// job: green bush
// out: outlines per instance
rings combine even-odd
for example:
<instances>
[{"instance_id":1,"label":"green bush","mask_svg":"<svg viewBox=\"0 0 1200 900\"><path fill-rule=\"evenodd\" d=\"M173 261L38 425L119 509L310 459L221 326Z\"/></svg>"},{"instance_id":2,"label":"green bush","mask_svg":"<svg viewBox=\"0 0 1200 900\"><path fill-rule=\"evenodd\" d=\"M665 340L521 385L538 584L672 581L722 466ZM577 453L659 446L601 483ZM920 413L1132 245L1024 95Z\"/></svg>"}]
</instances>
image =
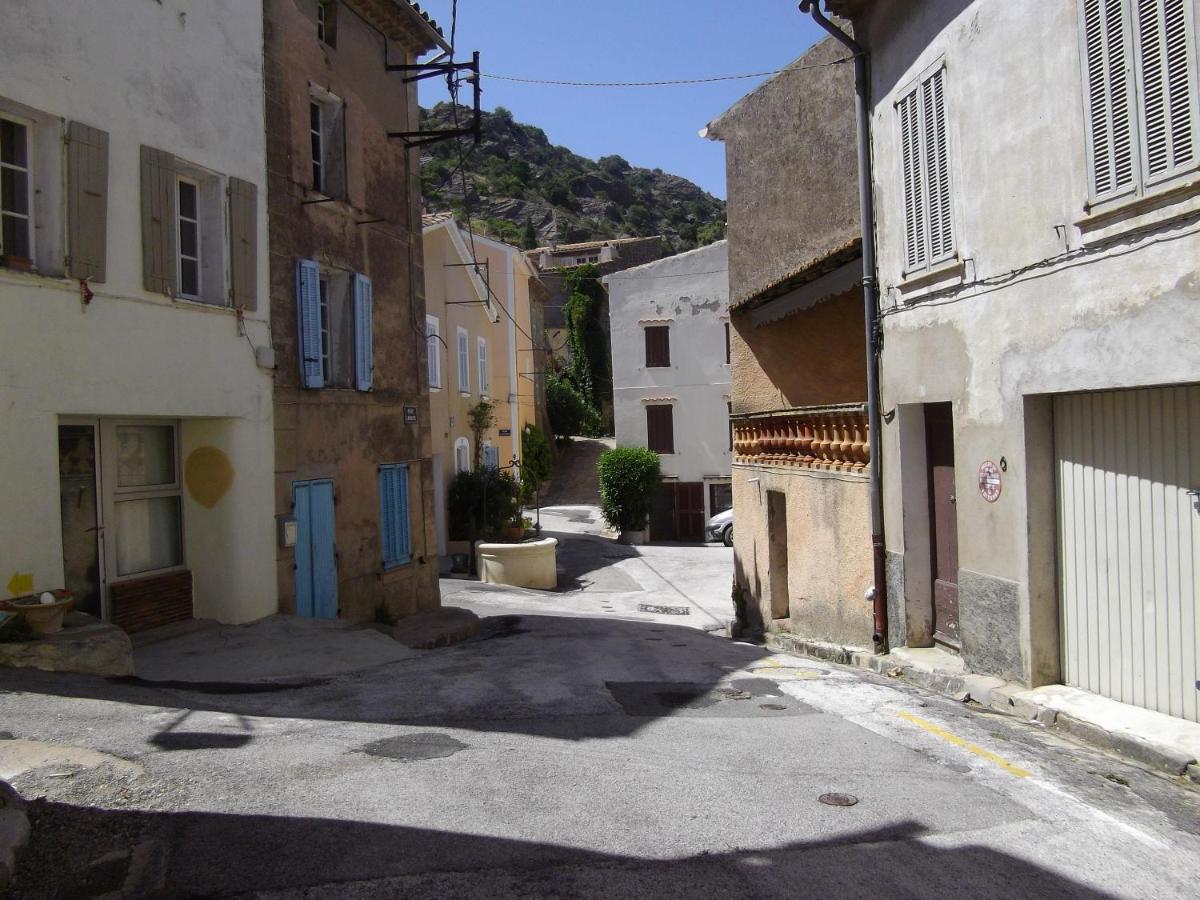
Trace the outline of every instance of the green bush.
<instances>
[{"instance_id":1,"label":"green bush","mask_svg":"<svg viewBox=\"0 0 1200 900\"><path fill-rule=\"evenodd\" d=\"M603 453L597 462L602 513L608 525L622 532L645 529L654 495L661 478L660 460L657 454L645 448L635 447L617 447Z\"/></svg>"},{"instance_id":2,"label":"green bush","mask_svg":"<svg viewBox=\"0 0 1200 900\"><path fill-rule=\"evenodd\" d=\"M517 494L518 488L516 481L509 474L487 467L477 467L474 471L461 472L451 481L448 494L449 532L452 540L472 540L496 537L518 512Z\"/></svg>"},{"instance_id":3,"label":"green bush","mask_svg":"<svg viewBox=\"0 0 1200 900\"><path fill-rule=\"evenodd\" d=\"M546 384L547 410L552 430L557 438L565 438L583 433L585 423L591 410L583 396L570 381L561 376L551 374L547 377Z\"/></svg>"},{"instance_id":4,"label":"green bush","mask_svg":"<svg viewBox=\"0 0 1200 900\"><path fill-rule=\"evenodd\" d=\"M543 431L535 424L527 424L521 433L521 500L528 502L549 476L552 469L552 453L550 443Z\"/></svg>"}]
</instances>

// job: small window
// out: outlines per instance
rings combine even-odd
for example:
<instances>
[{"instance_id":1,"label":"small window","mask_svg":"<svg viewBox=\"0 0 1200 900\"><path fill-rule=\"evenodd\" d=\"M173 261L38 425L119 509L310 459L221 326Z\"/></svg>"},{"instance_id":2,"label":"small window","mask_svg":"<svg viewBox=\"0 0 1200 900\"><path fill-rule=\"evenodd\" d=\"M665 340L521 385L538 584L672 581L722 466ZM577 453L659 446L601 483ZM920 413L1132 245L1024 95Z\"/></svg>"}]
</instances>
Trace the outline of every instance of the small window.
<instances>
[{"instance_id":1,"label":"small window","mask_svg":"<svg viewBox=\"0 0 1200 900\"><path fill-rule=\"evenodd\" d=\"M669 405L646 405L647 427L647 447L652 451L662 454L674 454L673 431L673 407Z\"/></svg>"},{"instance_id":2,"label":"small window","mask_svg":"<svg viewBox=\"0 0 1200 900\"><path fill-rule=\"evenodd\" d=\"M431 316L426 316L427 357L427 369L429 388L437 389L442 388L440 358L440 324L438 318Z\"/></svg>"},{"instance_id":3,"label":"small window","mask_svg":"<svg viewBox=\"0 0 1200 900\"><path fill-rule=\"evenodd\" d=\"M468 440L464 437L459 437L455 442L454 448L455 470L456 474L470 471L470 449Z\"/></svg>"},{"instance_id":4,"label":"small window","mask_svg":"<svg viewBox=\"0 0 1200 900\"><path fill-rule=\"evenodd\" d=\"M953 257L956 251L952 222L948 134L944 95L944 68L939 66L901 97L897 104L901 149L901 173L905 228L905 273L920 271Z\"/></svg>"},{"instance_id":5,"label":"small window","mask_svg":"<svg viewBox=\"0 0 1200 900\"><path fill-rule=\"evenodd\" d=\"M730 323L725 321L724 326L725 358L725 362L727 365L731 363L731 340Z\"/></svg>"},{"instance_id":6,"label":"small window","mask_svg":"<svg viewBox=\"0 0 1200 900\"><path fill-rule=\"evenodd\" d=\"M466 329L459 327L457 331L458 363L458 386L461 393L466 394L470 392L469 371L470 367L469 354L469 337Z\"/></svg>"},{"instance_id":7,"label":"small window","mask_svg":"<svg viewBox=\"0 0 1200 900\"><path fill-rule=\"evenodd\" d=\"M671 366L670 353L669 326L646 326L645 330L645 351L647 367L667 367Z\"/></svg>"},{"instance_id":8,"label":"small window","mask_svg":"<svg viewBox=\"0 0 1200 900\"><path fill-rule=\"evenodd\" d=\"M490 387L490 377L487 354L487 344L486 339L482 337L477 337L477 359L479 392L481 396L485 396L489 393Z\"/></svg>"},{"instance_id":9,"label":"small window","mask_svg":"<svg viewBox=\"0 0 1200 900\"><path fill-rule=\"evenodd\" d=\"M6 260L30 262L32 255L32 235L30 211L30 194L29 129L25 124L6 118L0 118L0 257Z\"/></svg>"},{"instance_id":10,"label":"small window","mask_svg":"<svg viewBox=\"0 0 1200 900\"><path fill-rule=\"evenodd\" d=\"M303 383L308 388L339 388L369 390L373 351L369 320L356 313L356 297L359 308L363 306L361 283L369 281L362 276L343 270L321 267L312 260L300 260L298 266L297 284L299 308L298 328L300 333ZM369 317L369 304L361 311Z\"/></svg>"},{"instance_id":11,"label":"small window","mask_svg":"<svg viewBox=\"0 0 1200 900\"><path fill-rule=\"evenodd\" d=\"M338 98L314 87L310 89L309 122L312 190L330 197L346 199L344 111L344 103Z\"/></svg>"},{"instance_id":12,"label":"small window","mask_svg":"<svg viewBox=\"0 0 1200 900\"><path fill-rule=\"evenodd\" d=\"M317 7L317 37L320 42L332 48L336 48L337 34L337 4L331 0L319 0Z\"/></svg>"},{"instance_id":13,"label":"small window","mask_svg":"<svg viewBox=\"0 0 1200 900\"><path fill-rule=\"evenodd\" d=\"M199 299L201 295L201 262L200 258L201 228L199 217L199 186L193 181L181 177L177 182L177 217L178 261L177 280L180 296L191 299Z\"/></svg>"},{"instance_id":14,"label":"small window","mask_svg":"<svg viewBox=\"0 0 1200 900\"><path fill-rule=\"evenodd\" d=\"M409 503L408 466L404 464L388 464L379 467L379 490L380 494L382 565L385 570L409 563L412 559L409 514Z\"/></svg>"}]
</instances>

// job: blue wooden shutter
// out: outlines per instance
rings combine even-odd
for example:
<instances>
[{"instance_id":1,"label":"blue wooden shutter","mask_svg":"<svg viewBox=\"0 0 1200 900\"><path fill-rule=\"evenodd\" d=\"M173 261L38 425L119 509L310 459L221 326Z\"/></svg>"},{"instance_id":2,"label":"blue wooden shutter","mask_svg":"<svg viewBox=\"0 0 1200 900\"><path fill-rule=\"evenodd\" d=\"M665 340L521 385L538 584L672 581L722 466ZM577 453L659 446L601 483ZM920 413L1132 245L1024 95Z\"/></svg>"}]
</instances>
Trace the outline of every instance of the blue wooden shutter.
<instances>
[{"instance_id":1,"label":"blue wooden shutter","mask_svg":"<svg viewBox=\"0 0 1200 900\"><path fill-rule=\"evenodd\" d=\"M381 529L382 561L385 569L408 563L411 559L411 538L409 528L408 468L404 465L382 466L379 471L379 486L381 509Z\"/></svg>"},{"instance_id":2,"label":"blue wooden shutter","mask_svg":"<svg viewBox=\"0 0 1200 900\"><path fill-rule=\"evenodd\" d=\"M367 276L355 272L353 283L355 342L356 388L361 391L368 391L372 389L373 379L372 282Z\"/></svg>"},{"instance_id":3,"label":"blue wooden shutter","mask_svg":"<svg viewBox=\"0 0 1200 900\"><path fill-rule=\"evenodd\" d=\"M298 344L301 374L301 383L304 388L319 389L324 386L322 359L319 267L314 260L298 260L297 270Z\"/></svg>"}]
</instances>

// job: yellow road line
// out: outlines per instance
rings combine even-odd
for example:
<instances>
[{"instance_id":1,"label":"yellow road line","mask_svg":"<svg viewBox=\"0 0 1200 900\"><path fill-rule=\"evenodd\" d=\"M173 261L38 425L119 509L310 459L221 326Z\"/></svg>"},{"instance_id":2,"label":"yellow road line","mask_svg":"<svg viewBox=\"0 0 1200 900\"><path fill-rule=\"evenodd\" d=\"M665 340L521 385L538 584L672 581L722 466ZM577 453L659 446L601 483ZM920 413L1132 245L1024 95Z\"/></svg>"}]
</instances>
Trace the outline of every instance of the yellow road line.
<instances>
[{"instance_id":1,"label":"yellow road line","mask_svg":"<svg viewBox=\"0 0 1200 900\"><path fill-rule=\"evenodd\" d=\"M897 711L897 716L911 722L924 730L989 761L1015 776L1020 778L1029 777L1031 773L1009 762L998 755L965 740L920 717L904 711Z\"/></svg>"}]
</instances>

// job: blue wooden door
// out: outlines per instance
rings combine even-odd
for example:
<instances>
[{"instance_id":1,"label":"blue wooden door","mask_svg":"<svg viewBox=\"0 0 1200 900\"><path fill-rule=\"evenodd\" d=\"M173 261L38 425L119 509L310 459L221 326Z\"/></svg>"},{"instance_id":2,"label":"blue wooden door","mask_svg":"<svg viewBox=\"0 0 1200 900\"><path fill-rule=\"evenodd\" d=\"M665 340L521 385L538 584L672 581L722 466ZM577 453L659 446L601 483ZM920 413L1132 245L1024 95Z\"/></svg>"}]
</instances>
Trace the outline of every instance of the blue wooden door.
<instances>
[{"instance_id":1,"label":"blue wooden door","mask_svg":"<svg viewBox=\"0 0 1200 900\"><path fill-rule=\"evenodd\" d=\"M331 479L293 482L294 511L298 526L297 543L295 548L296 580L296 613L301 616L336 619L338 611L335 546L333 485Z\"/></svg>"}]
</instances>

